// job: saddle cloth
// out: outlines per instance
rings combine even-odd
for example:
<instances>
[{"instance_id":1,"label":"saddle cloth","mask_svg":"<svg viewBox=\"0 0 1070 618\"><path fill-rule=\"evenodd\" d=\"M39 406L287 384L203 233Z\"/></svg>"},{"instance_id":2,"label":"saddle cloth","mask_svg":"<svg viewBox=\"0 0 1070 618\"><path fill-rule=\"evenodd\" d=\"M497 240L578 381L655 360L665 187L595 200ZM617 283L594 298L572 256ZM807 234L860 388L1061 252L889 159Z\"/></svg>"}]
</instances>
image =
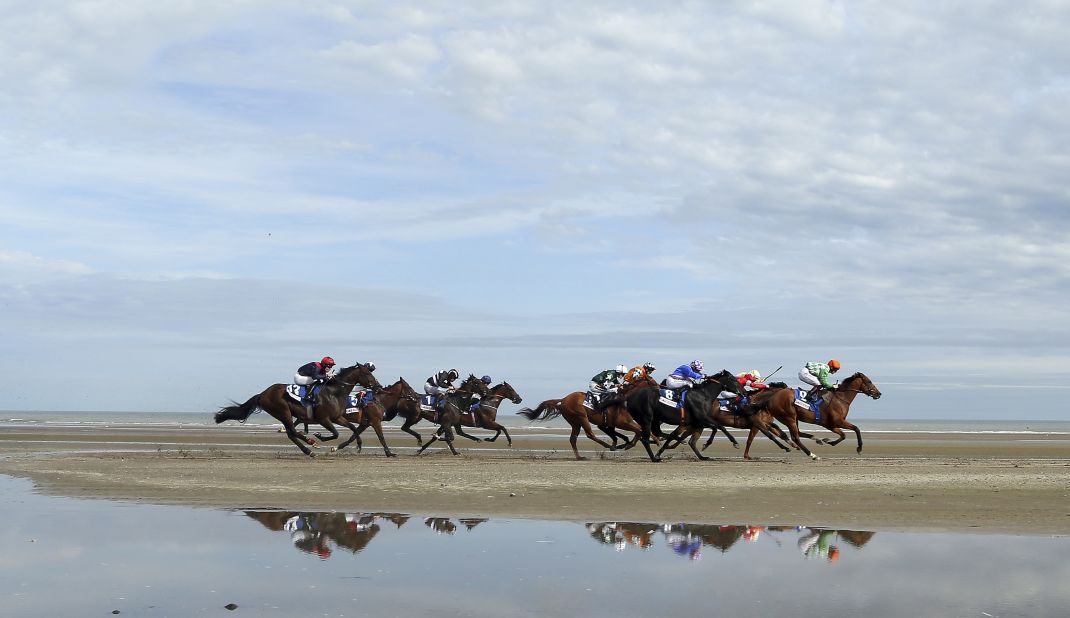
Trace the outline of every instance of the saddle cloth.
<instances>
[{"instance_id":1,"label":"saddle cloth","mask_svg":"<svg viewBox=\"0 0 1070 618\"><path fill-rule=\"evenodd\" d=\"M667 406L675 408L681 408L683 405L687 395L687 389L678 392L663 387L659 391L659 402ZM678 399L675 397L679 395Z\"/></svg>"},{"instance_id":2,"label":"saddle cloth","mask_svg":"<svg viewBox=\"0 0 1070 618\"><path fill-rule=\"evenodd\" d=\"M808 391L801 388L795 388L795 405L811 411L820 418L820 410L823 400L820 400L815 403L808 402L806 398Z\"/></svg>"},{"instance_id":3,"label":"saddle cloth","mask_svg":"<svg viewBox=\"0 0 1070 618\"><path fill-rule=\"evenodd\" d=\"M587 392L582 403L583 407L593 410L598 400L597 396L590 392Z\"/></svg>"},{"instance_id":4,"label":"saddle cloth","mask_svg":"<svg viewBox=\"0 0 1070 618\"><path fill-rule=\"evenodd\" d=\"M303 400L307 392L308 386L300 386L295 384L291 384L286 387L286 392L290 397L299 402Z\"/></svg>"},{"instance_id":5,"label":"saddle cloth","mask_svg":"<svg viewBox=\"0 0 1070 618\"><path fill-rule=\"evenodd\" d=\"M436 396L432 395L425 395L420 398L420 407L421 411L432 412L436 411L435 404L436 400Z\"/></svg>"},{"instance_id":6,"label":"saddle cloth","mask_svg":"<svg viewBox=\"0 0 1070 618\"><path fill-rule=\"evenodd\" d=\"M350 394L347 403L347 412L352 412L362 407L374 399L374 393L370 391L367 391L362 398L355 394Z\"/></svg>"}]
</instances>

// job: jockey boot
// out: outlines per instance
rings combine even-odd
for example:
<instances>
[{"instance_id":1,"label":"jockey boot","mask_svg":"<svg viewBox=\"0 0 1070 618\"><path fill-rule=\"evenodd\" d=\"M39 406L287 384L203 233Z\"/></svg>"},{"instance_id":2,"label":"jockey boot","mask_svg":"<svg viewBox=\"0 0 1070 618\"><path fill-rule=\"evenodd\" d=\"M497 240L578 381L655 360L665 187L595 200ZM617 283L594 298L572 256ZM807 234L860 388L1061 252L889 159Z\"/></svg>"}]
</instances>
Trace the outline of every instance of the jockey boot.
<instances>
[{"instance_id":1,"label":"jockey boot","mask_svg":"<svg viewBox=\"0 0 1070 618\"><path fill-rule=\"evenodd\" d=\"M806 399L809 403L813 403L817 401L822 387L817 386L813 386L807 394Z\"/></svg>"}]
</instances>

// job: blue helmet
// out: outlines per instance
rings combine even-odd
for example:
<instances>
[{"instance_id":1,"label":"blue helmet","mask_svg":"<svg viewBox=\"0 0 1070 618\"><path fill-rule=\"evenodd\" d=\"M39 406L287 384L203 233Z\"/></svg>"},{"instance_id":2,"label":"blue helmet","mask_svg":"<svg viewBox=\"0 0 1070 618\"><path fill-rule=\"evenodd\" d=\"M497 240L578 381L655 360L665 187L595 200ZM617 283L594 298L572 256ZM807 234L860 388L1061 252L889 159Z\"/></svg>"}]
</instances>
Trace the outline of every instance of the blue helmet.
<instances>
[{"instance_id":1,"label":"blue helmet","mask_svg":"<svg viewBox=\"0 0 1070 618\"><path fill-rule=\"evenodd\" d=\"M690 366L694 371L698 372L702 372L703 368L703 364L701 360L695 360L691 361Z\"/></svg>"},{"instance_id":2,"label":"blue helmet","mask_svg":"<svg viewBox=\"0 0 1070 618\"><path fill-rule=\"evenodd\" d=\"M491 384L492 380L492 379L489 375L486 375L482 376L481 381L485 384Z\"/></svg>"}]
</instances>

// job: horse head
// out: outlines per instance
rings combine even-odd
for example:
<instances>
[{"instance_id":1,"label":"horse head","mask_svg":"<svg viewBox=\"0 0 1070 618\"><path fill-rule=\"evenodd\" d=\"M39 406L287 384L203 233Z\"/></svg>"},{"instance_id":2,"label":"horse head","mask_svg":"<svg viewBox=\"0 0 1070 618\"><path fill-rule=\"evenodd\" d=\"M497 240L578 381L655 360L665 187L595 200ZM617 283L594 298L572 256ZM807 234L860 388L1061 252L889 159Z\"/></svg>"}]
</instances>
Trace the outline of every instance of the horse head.
<instances>
[{"instance_id":1,"label":"horse head","mask_svg":"<svg viewBox=\"0 0 1070 618\"><path fill-rule=\"evenodd\" d=\"M366 364L356 363L355 365L342 368L338 372L328 383L339 385L349 389L358 384L367 385L373 392L380 390L382 386L373 375L371 370Z\"/></svg>"},{"instance_id":2,"label":"horse head","mask_svg":"<svg viewBox=\"0 0 1070 618\"><path fill-rule=\"evenodd\" d=\"M492 388L490 392L492 396L500 396L504 398L507 398L515 404L520 404L522 399L511 385L507 382L504 381Z\"/></svg>"},{"instance_id":3,"label":"horse head","mask_svg":"<svg viewBox=\"0 0 1070 618\"><path fill-rule=\"evenodd\" d=\"M730 371L724 369L717 373L707 376L705 382L707 384L716 384L722 391L726 390L739 395L745 395L743 388L735 377Z\"/></svg>"},{"instance_id":4,"label":"horse head","mask_svg":"<svg viewBox=\"0 0 1070 618\"><path fill-rule=\"evenodd\" d=\"M846 390L853 390L871 397L876 400L880 398L882 394L867 376L861 372L857 372L843 381L839 388Z\"/></svg>"},{"instance_id":5,"label":"horse head","mask_svg":"<svg viewBox=\"0 0 1070 618\"><path fill-rule=\"evenodd\" d=\"M399 376L399 383L401 386L401 395L406 398L414 400L418 400L420 396L411 386L404 378Z\"/></svg>"}]
</instances>

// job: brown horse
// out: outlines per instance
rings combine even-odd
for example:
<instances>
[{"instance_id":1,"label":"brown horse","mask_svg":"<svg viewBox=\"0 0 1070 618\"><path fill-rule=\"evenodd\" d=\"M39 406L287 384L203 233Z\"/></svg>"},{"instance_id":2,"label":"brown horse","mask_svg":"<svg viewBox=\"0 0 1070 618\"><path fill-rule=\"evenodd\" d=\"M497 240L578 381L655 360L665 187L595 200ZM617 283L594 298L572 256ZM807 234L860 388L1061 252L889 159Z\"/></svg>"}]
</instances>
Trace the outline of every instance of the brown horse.
<instances>
[{"instance_id":1,"label":"brown horse","mask_svg":"<svg viewBox=\"0 0 1070 618\"><path fill-rule=\"evenodd\" d=\"M795 445L814 460L819 459L802 444L798 421L820 425L838 435L838 439L826 443L834 446L845 439L844 429L853 430L857 438L857 454L862 452L862 440L860 431L857 426L847 421L850 406L859 392L876 400L881 397L881 393L866 375L860 372L847 378L834 390L821 406L819 420L811 410L795 405L795 389L790 388L774 390L766 396L756 396L751 408L755 411L768 410L775 418L786 425Z\"/></svg>"},{"instance_id":2,"label":"brown horse","mask_svg":"<svg viewBox=\"0 0 1070 618\"><path fill-rule=\"evenodd\" d=\"M305 407L286 393L287 384L273 384L244 403L223 407L214 416L216 424L229 420L244 421L257 410L263 410L281 422L285 428L287 437L307 456L315 456L306 445L313 445L314 441L296 430L295 421L318 423L331 432L331 436L314 435L321 441L333 440L339 436L335 423L341 424L356 433L356 426L344 416L348 395L357 383L367 385L374 391L382 388L368 365L358 363L341 370L324 384L317 397L318 402L310 417L306 412Z\"/></svg>"},{"instance_id":3,"label":"brown horse","mask_svg":"<svg viewBox=\"0 0 1070 618\"><path fill-rule=\"evenodd\" d=\"M562 416L571 427L570 444L577 460L584 460L588 458L580 456L577 446L577 439L581 428L587 437L607 449L617 450L616 443L618 435L614 429L621 429L634 432L638 435L641 429L629 413L618 404L608 403L601 412L584 407L585 392L578 391L568 394L563 398L543 401L535 409L527 408L522 409L517 412L530 421L545 420ZM607 443L593 434L592 421L613 439L613 444ZM635 439L626 442L625 448L635 444Z\"/></svg>"},{"instance_id":4,"label":"brown horse","mask_svg":"<svg viewBox=\"0 0 1070 618\"><path fill-rule=\"evenodd\" d=\"M342 448L351 441L356 440L358 452L362 450L361 433L371 425L382 446L385 456L390 457L396 456L389 448L386 443L382 429L382 422L389 411L394 410L405 401L412 402L418 401L419 397L417 392L400 376L398 381L375 394L373 399L365 405L352 412L347 412L344 418L359 425L352 438L338 447Z\"/></svg>"},{"instance_id":5,"label":"brown horse","mask_svg":"<svg viewBox=\"0 0 1070 618\"><path fill-rule=\"evenodd\" d=\"M489 395L489 390L483 381L472 374L454 391L446 395L442 410L437 412L437 418L431 419L439 424L439 428L432 436L430 440L419 448L416 455L420 455L432 444L440 438L444 439L450 451L455 455L460 455L453 445L454 433L452 428L459 424L462 413L471 406L474 396L478 396L482 399Z\"/></svg>"},{"instance_id":6,"label":"brown horse","mask_svg":"<svg viewBox=\"0 0 1070 618\"><path fill-rule=\"evenodd\" d=\"M512 443L511 437L505 427L496 421L497 408L504 399L509 399L515 404L520 404L522 400L513 387L505 381L489 389L490 394L481 400L474 411L463 412L460 417L460 421L455 427L457 434L476 441L481 439L464 432L461 426L474 427L497 431L493 437L482 439L487 442L494 442L503 432L510 447Z\"/></svg>"}]
</instances>

